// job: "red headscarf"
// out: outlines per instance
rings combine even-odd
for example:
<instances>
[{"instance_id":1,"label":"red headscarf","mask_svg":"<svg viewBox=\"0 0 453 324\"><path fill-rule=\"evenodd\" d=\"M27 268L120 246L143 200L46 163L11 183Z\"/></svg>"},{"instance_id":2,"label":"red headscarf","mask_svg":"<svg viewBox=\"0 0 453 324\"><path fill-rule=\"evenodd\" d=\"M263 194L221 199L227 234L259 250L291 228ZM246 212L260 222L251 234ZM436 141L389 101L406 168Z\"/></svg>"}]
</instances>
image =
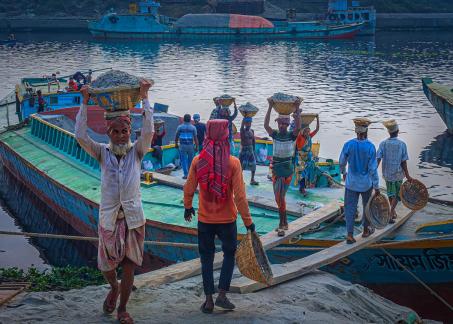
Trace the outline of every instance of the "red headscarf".
<instances>
[{"instance_id":1,"label":"red headscarf","mask_svg":"<svg viewBox=\"0 0 453 324\"><path fill-rule=\"evenodd\" d=\"M197 167L197 177L201 188L210 192L216 196L221 201L226 199L227 191L228 176L230 152L230 144L228 140L229 132L227 120L214 119L207 122L206 129L206 137L203 143L203 149L199 156L199 161Z\"/></svg>"}]
</instances>

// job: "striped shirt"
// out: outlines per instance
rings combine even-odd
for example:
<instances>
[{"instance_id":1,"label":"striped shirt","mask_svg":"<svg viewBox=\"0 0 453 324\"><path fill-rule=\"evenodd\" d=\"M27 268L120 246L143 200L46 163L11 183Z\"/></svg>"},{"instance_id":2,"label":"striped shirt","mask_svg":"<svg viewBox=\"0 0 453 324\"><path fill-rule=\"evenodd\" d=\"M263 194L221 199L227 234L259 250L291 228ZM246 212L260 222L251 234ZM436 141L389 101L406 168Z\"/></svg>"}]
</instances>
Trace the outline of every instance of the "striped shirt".
<instances>
[{"instance_id":1,"label":"striped shirt","mask_svg":"<svg viewBox=\"0 0 453 324\"><path fill-rule=\"evenodd\" d=\"M176 135L179 136L179 143L182 148L187 147L191 147L193 148L194 143L194 139L197 135L197 131L195 127L189 122L184 122L183 124L179 125L176 131Z\"/></svg>"}]
</instances>

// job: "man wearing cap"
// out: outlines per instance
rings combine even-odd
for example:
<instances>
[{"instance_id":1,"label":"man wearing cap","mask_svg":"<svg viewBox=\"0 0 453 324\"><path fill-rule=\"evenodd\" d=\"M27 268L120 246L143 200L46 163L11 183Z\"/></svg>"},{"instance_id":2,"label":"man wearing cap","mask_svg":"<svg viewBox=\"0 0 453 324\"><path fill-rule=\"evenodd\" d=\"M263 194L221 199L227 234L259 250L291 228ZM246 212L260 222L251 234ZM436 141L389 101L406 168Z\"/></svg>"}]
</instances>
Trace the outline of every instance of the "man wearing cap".
<instances>
[{"instance_id":1,"label":"man wearing cap","mask_svg":"<svg viewBox=\"0 0 453 324\"><path fill-rule=\"evenodd\" d=\"M384 180L386 181L387 195L390 201L391 209L390 213L391 215L390 223L394 223L397 216L395 210L396 207L400 198L399 191L405 176L409 182L412 179L408 171L407 164L408 156L406 143L398 138L399 131L399 127L396 121L393 119L383 122L389 133L390 137L380 143L377 153L377 161L378 167L382 160L382 172Z\"/></svg>"},{"instance_id":2,"label":"man wearing cap","mask_svg":"<svg viewBox=\"0 0 453 324\"><path fill-rule=\"evenodd\" d=\"M230 145L228 139L228 121L215 119L208 121L204 148L198 156L194 158L187 181L184 186L184 202L185 212L184 217L186 221L190 222L195 213L192 203L197 188L199 185L198 206L198 244L202 270L203 287L206 298L200 309L205 313L212 313L214 308L213 295L215 291L213 273L213 264L215 252L215 237L217 236L222 243L222 249L224 257L219 280L219 293L215 305L224 309L232 310L236 306L225 296L230 287L235 262L234 258L237 244L237 228L236 221L238 212L240 213L242 220L248 230L254 231L255 227L252 221L248 204L241 166L239 160L235 157L230 155Z\"/></svg>"},{"instance_id":3,"label":"man wearing cap","mask_svg":"<svg viewBox=\"0 0 453 324\"><path fill-rule=\"evenodd\" d=\"M203 147L203 143L205 136L206 130L206 126L205 124L200 122L200 115L197 113L193 115L194 125L197 131L198 147L198 152L202 152L201 151Z\"/></svg>"},{"instance_id":4,"label":"man wearing cap","mask_svg":"<svg viewBox=\"0 0 453 324\"><path fill-rule=\"evenodd\" d=\"M242 121L240 130L241 146L239 157L241 164L243 170L251 170L251 178L250 185L258 185L259 183L255 181L256 163L256 156L255 139L254 132L251 128L252 121L252 117L245 117Z\"/></svg>"},{"instance_id":5,"label":"man wearing cap","mask_svg":"<svg viewBox=\"0 0 453 324\"><path fill-rule=\"evenodd\" d=\"M117 312L117 318L122 323L133 323L132 317L126 312L126 307L133 285L135 267L141 266L143 259L145 228L145 219L141 203L140 182L141 161L149 148L153 134L153 112L147 99L150 83L143 80L140 84L140 95L143 100L144 112L143 126L141 132L141 136L132 144L130 139L131 129L131 121L128 110L109 120L107 134L110 140L109 144L98 143L89 137L87 131L87 106L89 99L88 87L84 86L81 90L83 101L76 118L75 137L84 150L99 162L101 170L101 197L99 209L99 216L98 233L99 237L98 254L98 266L111 288L104 302L103 307L104 312L111 313L115 310L118 297L120 297L120 302ZM122 265L123 272L121 286L117 280L116 269Z\"/></svg>"},{"instance_id":6,"label":"man wearing cap","mask_svg":"<svg viewBox=\"0 0 453 324\"><path fill-rule=\"evenodd\" d=\"M365 211L365 207L374 189L376 194L379 194L379 181L377 169L376 152L375 146L367 138L368 125L371 123L367 118L354 120L357 137L346 142L343 147L339 160L341 173L345 182L344 213L346 221L347 235L347 243L351 244L356 242L354 238L354 220L357 210L359 195L362 199L363 211ZM367 237L375 231L370 225L363 212L362 222L363 220L363 229L362 237Z\"/></svg>"},{"instance_id":7,"label":"man wearing cap","mask_svg":"<svg viewBox=\"0 0 453 324\"><path fill-rule=\"evenodd\" d=\"M301 121L300 114L300 106L301 102L299 98L295 103L295 113L293 117L295 121L295 126L292 132L287 131L290 124L290 115L281 115L276 119L278 126L278 130L273 129L269 126L271 111L273 106L273 102L272 98L268 98L269 105L264 122L264 126L267 132L273 139L272 177L274 194L279 211L280 221L277 230L279 236L284 236L285 232L288 228L288 224L286 210L286 194L292 179L294 168L293 162L294 148L294 143L300 130Z\"/></svg>"}]
</instances>

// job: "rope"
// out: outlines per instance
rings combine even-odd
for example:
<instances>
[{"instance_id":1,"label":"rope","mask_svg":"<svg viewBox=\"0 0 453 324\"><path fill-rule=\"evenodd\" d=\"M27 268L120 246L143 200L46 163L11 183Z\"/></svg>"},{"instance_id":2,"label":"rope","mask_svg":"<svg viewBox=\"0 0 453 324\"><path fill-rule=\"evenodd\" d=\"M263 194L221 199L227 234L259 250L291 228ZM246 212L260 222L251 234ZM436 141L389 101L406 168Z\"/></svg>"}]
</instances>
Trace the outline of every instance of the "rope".
<instances>
[{"instance_id":1,"label":"rope","mask_svg":"<svg viewBox=\"0 0 453 324\"><path fill-rule=\"evenodd\" d=\"M386 250L383 248L380 249L386 254L403 269L408 273L419 283L448 308L449 308L449 310L453 312L453 306L449 304L446 300L439 295L430 287L425 283L417 276L406 267L400 262L392 255Z\"/></svg>"}]
</instances>

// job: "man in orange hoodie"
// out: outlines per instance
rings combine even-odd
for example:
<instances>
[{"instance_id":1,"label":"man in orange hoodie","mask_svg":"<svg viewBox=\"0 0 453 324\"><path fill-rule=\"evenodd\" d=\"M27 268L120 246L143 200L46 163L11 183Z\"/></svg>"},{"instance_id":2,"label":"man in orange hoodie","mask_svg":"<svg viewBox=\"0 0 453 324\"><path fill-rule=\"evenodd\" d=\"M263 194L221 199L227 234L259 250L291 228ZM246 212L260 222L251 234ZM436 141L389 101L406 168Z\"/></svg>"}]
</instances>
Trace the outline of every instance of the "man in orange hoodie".
<instances>
[{"instance_id":1,"label":"man in orange hoodie","mask_svg":"<svg viewBox=\"0 0 453 324\"><path fill-rule=\"evenodd\" d=\"M195 213L192 203L195 192L199 184L198 233L198 243L202 269L203 286L206 299L200 310L205 313L212 313L214 308L213 296L214 292L213 265L215 250L215 236L217 235L222 243L222 249L224 256L219 282L219 293L214 305L231 310L236 307L226 298L226 293L229 289L234 267L234 259L237 243L237 231L236 220L238 210L244 223L248 230L254 231L255 227L252 221L248 205L242 171L240 162L237 158L230 155L230 151L228 121L217 119L208 121L205 140L200 155L194 158L189 173L187 181L184 186L184 192L185 220L190 222Z\"/></svg>"}]
</instances>

